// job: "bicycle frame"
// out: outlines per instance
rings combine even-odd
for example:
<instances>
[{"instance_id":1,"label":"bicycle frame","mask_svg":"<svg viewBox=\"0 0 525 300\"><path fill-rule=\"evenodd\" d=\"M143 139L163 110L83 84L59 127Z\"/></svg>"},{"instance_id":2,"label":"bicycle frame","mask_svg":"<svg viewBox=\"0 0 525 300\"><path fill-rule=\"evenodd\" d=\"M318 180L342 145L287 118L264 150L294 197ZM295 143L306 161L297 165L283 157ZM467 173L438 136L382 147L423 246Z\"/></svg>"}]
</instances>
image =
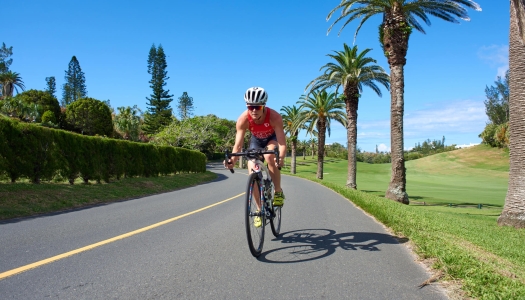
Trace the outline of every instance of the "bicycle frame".
<instances>
[{"instance_id":1,"label":"bicycle frame","mask_svg":"<svg viewBox=\"0 0 525 300\"><path fill-rule=\"evenodd\" d=\"M258 179L259 177L260 196L261 204L261 212L265 213L267 217L270 217L270 212L266 210L266 206L271 210L273 204L271 200L273 199L275 191L272 180L267 167L260 159L254 158L255 159L250 159L254 164L252 172L259 174ZM269 184L267 187L267 183Z\"/></svg>"},{"instance_id":2,"label":"bicycle frame","mask_svg":"<svg viewBox=\"0 0 525 300\"><path fill-rule=\"evenodd\" d=\"M233 156L242 156L253 162L254 165L251 171L258 174L260 191L259 192L260 197L264 201L261 201L261 212L266 214L267 217L270 217L270 213L273 209L273 205L272 201L275 193L275 190L273 182L269 173L268 167L262 162L262 158L264 154L275 154L277 162L279 159L279 151L276 149L272 151L268 150L254 149L249 149L249 150L236 153L228 153L226 150L225 155L227 161ZM233 169L229 170L234 173ZM267 211L267 207L268 207L270 211ZM268 186L265 184L268 182Z\"/></svg>"}]
</instances>

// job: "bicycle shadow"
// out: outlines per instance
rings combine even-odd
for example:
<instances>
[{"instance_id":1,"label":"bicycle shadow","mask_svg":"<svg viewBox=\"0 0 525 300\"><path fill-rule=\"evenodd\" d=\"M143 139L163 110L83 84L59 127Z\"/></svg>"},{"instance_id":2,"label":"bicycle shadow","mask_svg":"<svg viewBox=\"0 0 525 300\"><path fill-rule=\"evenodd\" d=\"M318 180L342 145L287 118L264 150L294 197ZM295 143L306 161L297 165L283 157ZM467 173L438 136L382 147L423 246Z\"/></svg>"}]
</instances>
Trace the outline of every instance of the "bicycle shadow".
<instances>
[{"instance_id":1,"label":"bicycle shadow","mask_svg":"<svg viewBox=\"0 0 525 300\"><path fill-rule=\"evenodd\" d=\"M270 250L262 253L258 259L263 262L272 263L293 263L304 262L323 258L333 254L338 249L347 250L382 251L377 247L382 244L398 244L408 242L407 238L399 238L391 235L371 232L359 232L337 233L333 230L327 229L302 229L283 233L271 241L279 241L286 246Z\"/></svg>"}]
</instances>

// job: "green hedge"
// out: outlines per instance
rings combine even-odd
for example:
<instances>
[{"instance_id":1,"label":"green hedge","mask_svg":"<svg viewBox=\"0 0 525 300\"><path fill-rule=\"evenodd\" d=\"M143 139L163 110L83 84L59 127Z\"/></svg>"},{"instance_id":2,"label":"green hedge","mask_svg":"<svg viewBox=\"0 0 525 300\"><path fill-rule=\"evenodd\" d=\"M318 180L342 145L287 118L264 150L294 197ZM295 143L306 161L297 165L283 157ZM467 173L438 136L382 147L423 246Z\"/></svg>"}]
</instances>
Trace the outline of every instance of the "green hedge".
<instances>
[{"instance_id":1,"label":"green hedge","mask_svg":"<svg viewBox=\"0 0 525 300\"><path fill-rule=\"evenodd\" d=\"M65 131L43 127L4 118L0 118L0 174L9 177L12 183L21 178L28 178L34 183L59 177L73 184L74 180L80 177L86 182L92 180L108 182L112 179L119 179L123 177L146 177L164 175L183 172L205 172L206 157L201 152L166 146L161 146L97 137L84 136Z\"/></svg>"}]
</instances>

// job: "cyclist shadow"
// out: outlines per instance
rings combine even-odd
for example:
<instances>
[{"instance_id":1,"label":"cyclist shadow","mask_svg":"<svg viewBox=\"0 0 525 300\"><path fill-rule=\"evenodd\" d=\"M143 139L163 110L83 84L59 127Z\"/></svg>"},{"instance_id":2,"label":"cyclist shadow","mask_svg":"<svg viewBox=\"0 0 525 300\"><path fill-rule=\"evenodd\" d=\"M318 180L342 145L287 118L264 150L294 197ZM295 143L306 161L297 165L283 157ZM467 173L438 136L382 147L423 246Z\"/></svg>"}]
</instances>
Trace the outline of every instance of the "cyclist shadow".
<instances>
[{"instance_id":1,"label":"cyclist shadow","mask_svg":"<svg viewBox=\"0 0 525 300\"><path fill-rule=\"evenodd\" d=\"M258 260L269 263L293 263L309 261L323 258L333 254L338 249L349 250L382 251L377 247L382 244L395 244L404 243L409 240L405 238L399 238L391 235L371 232L363 232L337 233L333 230L327 229L305 229L282 233L278 238L273 239L273 241L279 241L286 246L270 250L262 253Z\"/></svg>"}]
</instances>

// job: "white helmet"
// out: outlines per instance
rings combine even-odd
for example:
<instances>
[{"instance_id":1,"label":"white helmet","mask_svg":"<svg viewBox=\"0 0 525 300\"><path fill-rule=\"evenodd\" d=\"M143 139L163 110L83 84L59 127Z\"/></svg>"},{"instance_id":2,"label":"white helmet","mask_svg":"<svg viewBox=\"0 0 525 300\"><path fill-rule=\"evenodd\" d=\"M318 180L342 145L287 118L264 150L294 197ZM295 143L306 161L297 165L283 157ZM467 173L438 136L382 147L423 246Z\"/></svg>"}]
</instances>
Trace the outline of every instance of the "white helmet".
<instances>
[{"instance_id":1,"label":"white helmet","mask_svg":"<svg viewBox=\"0 0 525 300\"><path fill-rule=\"evenodd\" d=\"M250 87L246 92L244 96L244 101L245 99L246 104L257 105L263 105L267 102L268 96L266 92L263 88L259 87Z\"/></svg>"}]
</instances>

